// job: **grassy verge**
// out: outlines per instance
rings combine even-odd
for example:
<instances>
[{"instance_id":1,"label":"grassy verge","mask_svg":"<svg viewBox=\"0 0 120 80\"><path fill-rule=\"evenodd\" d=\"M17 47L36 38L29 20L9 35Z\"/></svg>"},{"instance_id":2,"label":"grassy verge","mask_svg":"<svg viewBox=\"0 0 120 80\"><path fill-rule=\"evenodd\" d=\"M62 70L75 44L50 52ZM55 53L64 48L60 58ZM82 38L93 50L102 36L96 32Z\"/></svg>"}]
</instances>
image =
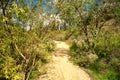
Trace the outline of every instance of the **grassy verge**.
<instances>
[{"instance_id":1,"label":"grassy verge","mask_svg":"<svg viewBox=\"0 0 120 80\"><path fill-rule=\"evenodd\" d=\"M93 69L89 69L88 73L91 74L93 75L91 76L95 79L92 80L120 80L120 76L114 69L110 69L99 72Z\"/></svg>"}]
</instances>

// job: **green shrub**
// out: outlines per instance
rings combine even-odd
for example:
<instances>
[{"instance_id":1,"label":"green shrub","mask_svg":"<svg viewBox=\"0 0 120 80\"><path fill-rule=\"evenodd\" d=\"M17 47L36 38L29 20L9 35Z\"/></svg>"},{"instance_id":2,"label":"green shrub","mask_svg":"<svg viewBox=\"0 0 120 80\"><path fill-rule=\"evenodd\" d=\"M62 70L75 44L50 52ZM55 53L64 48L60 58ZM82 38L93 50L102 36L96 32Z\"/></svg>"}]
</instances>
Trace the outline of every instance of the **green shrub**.
<instances>
[{"instance_id":1,"label":"green shrub","mask_svg":"<svg viewBox=\"0 0 120 80\"><path fill-rule=\"evenodd\" d=\"M96 79L94 80L120 80L120 75L113 69L108 69L107 71L103 71L100 73L96 72L98 71L93 71L92 73L94 78Z\"/></svg>"},{"instance_id":2,"label":"green shrub","mask_svg":"<svg viewBox=\"0 0 120 80\"><path fill-rule=\"evenodd\" d=\"M99 35L101 36L96 37L96 38L93 43L94 43L93 51L92 53L92 49L90 50L89 51L88 46L83 43L79 43L79 45L77 42L73 42L70 48L70 53L71 59L74 63L79 65L80 66L86 67L91 70L93 71L95 76L93 77L97 78L94 80L120 80L119 71L120 55L120 34L113 34L106 32L101 34Z\"/></svg>"},{"instance_id":3,"label":"green shrub","mask_svg":"<svg viewBox=\"0 0 120 80\"><path fill-rule=\"evenodd\" d=\"M119 45L120 39L120 35L118 34L112 34L114 35L110 34L105 34L107 35L104 35L98 38L97 42L95 42L94 50L96 54L97 54L99 58L106 58L109 62L113 59L111 58L116 58L117 61L117 58L120 58L120 53L119 55L120 51L119 47L120 43Z\"/></svg>"},{"instance_id":4,"label":"green shrub","mask_svg":"<svg viewBox=\"0 0 120 80\"><path fill-rule=\"evenodd\" d=\"M16 65L16 63L14 59L8 56L7 55L1 63L1 61L0 59L1 64L0 68L2 68L0 71L0 77L7 78L5 79L12 80L22 80L22 78L23 74L18 72L21 70L21 65ZM5 76L2 76L3 75Z\"/></svg>"},{"instance_id":5,"label":"green shrub","mask_svg":"<svg viewBox=\"0 0 120 80\"><path fill-rule=\"evenodd\" d=\"M39 66L48 61L48 57L53 50L54 46L50 41L47 36L39 34L37 34L35 29L32 30L27 32L28 31L24 31L20 26L18 28L17 25L13 25L15 26L7 26L7 28L12 32L8 34L8 32L2 26L0 29L0 65L0 78L4 78L10 80L23 80L28 77L28 79L37 75L37 72L36 72L40 67ZM40 38L42 35L42 39ZM23 56L20 55L22 54Z\"/></svg>"},{"instance_id":6,"label":"green shrub","mask_svg":"<svg viewBox=\"0 0 120 80\"><path fill-rule=\"evenodd\" d=\"M120 80L118 72L119 69L116 67L119 65L120 61L119 62L120 56L120 51L119 47L120 35L118 34L104 34L104 35L96 39L98 40L95 42L94 50L97 55L98 55L99 59L98 59L97 63L95 63L91 65L90 64L90 69L92 69L92 71L99 72L104 72L104 75L103 73L99 73L98 76L96 72L95 74L97 78L97 80Z\"/></svg>"},{"instance_id":7,"label":"green shrub","mask_svg":"<svg viewBox=\"0 0 120 80\"><path fill-rule=\"evenodd\" d=\"M70 52L71 59L74 63L79 65L83 67L87 67L91 64L95 62L98 58L98 56L97 55L90 52L86 52L88 51L88 46L84 44L79 44L75 42L74 41L71 47L70 46L70 50L71 54Z\"/></svg>"},{"instance_id":8,"label":"green shrub","mask_svg":"<svg viewBox=\"0 0 120 80\"><path fill-rule=\"evenodd\" d=\"M32 71L30 77L30 79L33 79L38 76L37 73L38 75L38 71L34 70L36 71Z\"/></svg>"}]
</instances>

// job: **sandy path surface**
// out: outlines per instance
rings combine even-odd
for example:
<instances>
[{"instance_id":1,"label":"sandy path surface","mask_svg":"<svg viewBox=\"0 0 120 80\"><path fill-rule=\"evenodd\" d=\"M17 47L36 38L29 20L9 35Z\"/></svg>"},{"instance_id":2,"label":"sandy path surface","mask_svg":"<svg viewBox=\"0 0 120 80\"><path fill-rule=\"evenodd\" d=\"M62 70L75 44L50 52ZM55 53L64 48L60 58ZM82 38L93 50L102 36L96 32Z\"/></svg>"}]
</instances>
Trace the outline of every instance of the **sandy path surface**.
<instances>
[{"instance_id":1,"label":"sandy path surface","mask_svg":"<svg viewBox=\"0 0 120 80\"><path fill-rule=\"evenodd\" d=\"M69 51L69 47L65 42L55 41L54 42L56 43L56 47L54 53L53 57L52 55L52 60L49 64L47 69L47 73L43 75L40 76L38 80L91 80L88 74L83 70L77 66L72 64L69 60L69 54L68 56Z\"/></svg>"}]
</instances>

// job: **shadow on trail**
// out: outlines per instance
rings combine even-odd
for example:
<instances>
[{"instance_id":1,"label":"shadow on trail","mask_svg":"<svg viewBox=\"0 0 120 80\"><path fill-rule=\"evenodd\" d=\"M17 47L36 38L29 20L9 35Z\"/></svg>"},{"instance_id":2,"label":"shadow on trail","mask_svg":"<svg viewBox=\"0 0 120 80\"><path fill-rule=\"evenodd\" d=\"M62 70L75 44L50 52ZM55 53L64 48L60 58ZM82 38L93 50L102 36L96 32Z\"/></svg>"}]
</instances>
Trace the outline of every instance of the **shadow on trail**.
<instances>
[{"instance_id":1,"label":"shadow on trail","mask_svg":"<svg viewBox=\"0 0 120 80\"><path fill-rule=\"evenodd\" d=\"M52 57L51 55L52 60L48 65L47 73L41 76L40 76L38 80L91 80L89 75L83 70L78 66L74 65L69 60L69 44L68 46L65 42L59 41L55 41L53 42L57 45L56 46L54 50Z\"/></svg>"}]
</instances>

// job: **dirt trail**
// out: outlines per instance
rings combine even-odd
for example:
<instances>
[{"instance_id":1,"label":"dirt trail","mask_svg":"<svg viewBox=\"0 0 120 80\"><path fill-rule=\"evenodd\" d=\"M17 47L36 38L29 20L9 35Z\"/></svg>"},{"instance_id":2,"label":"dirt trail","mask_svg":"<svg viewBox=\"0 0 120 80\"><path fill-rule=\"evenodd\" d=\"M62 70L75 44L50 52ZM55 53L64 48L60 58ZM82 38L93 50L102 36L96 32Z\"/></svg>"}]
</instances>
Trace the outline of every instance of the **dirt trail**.
<instances>
[{"instance_id":1,"label":"dirt trail","mask_svg":"<svg viewBox=\"0 0 120 80\"><path fill-rule=\"evenodd\" d=\"M47 74L45 74L41 76L40 76L38 80L90 80L90 78L88 74L83 70L77 66L72 64L69 60L68 58L70 57L68 55L69 51L69 47L65 42L55 41L54 42L56 43L56 47L54 53L53 57L52 55L52 60L49 64L47 71Z\"/></svg>"}]
</instances>

